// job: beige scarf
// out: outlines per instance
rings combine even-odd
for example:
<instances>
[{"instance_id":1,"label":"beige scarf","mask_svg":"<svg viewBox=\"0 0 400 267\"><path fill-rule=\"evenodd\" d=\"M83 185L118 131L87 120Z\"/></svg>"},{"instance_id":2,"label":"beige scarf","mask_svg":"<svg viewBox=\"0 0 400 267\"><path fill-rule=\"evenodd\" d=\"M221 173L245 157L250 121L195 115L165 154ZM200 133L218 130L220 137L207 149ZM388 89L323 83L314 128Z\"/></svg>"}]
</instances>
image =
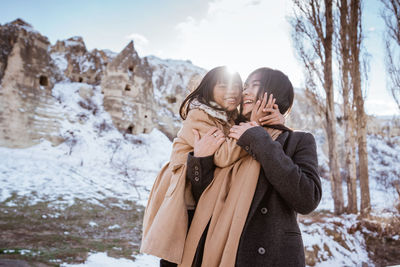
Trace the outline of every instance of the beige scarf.
<instances>
[{"instance_id":1,"label":"beige scarf","mask_svg":"<svg viewBox=\"0 0 400 267\"><path fill-rule=\"evenodd\" d=\"M192 129L198 129L202 137L213 125L225 131L230 127L231 123L213 117L211 111L201 105L190 111L173 145L173 151L170 163L165 166L156 180L151 192L144 216L141 252L151 254L176 263L180 266L191 266L199 240L206 226L210 222L204 252L202 266L235 266L236 255L240 237L249 211L257 183L261 165L238 146L235 140L229 139L221 146L214 156L214 162L217 167L213 180L200 197L192 223L187 233L187 209L193 207L193 199L190 192L190 183L185 181L187 153L193 150L194 139ZM274 129L267 129L275 141L281 131Z\"/></svg>"}]
</instances>

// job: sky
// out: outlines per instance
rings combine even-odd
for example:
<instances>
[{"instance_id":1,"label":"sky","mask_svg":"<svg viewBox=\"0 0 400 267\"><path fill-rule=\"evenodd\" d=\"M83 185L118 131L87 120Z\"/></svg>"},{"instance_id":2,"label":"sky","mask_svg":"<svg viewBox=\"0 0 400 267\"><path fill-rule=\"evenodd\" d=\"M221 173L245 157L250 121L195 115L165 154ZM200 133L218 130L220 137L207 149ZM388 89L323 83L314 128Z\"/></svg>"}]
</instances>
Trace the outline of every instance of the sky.
<instances>
[{"instance_id":1,"label":"sky","mask_svg":"<svg viewBox=\"0 0 400 267\"><path fill-rule=\"evenodd\" d=\"M295 87L304 87L302 67L296 57L290 35L291 30L287 19L293 9L291 0L134 0L87 0L83 1L71 0L67 1L55 0L3 0L0 11L0 24L4 24L20 17L29 23L38 31L49 38L51 43L74 36L82 36L88 49L107 49L117 52L121 51L133 39L140 56L154 55L163 58L191 60L194 64L207 69L226 64L240 73L244 80L253 69L266 66L281 70L287 74ZM386 87L383 40L384 25L380 15L382 7L378 0L364 0L364 20L365 46L369 54L369 63L370 69L365 89L367 93L366 110L368 114L393 116L400 113ZM341 99L337 96L337 102Z\"/></svg>"}]
</instances>

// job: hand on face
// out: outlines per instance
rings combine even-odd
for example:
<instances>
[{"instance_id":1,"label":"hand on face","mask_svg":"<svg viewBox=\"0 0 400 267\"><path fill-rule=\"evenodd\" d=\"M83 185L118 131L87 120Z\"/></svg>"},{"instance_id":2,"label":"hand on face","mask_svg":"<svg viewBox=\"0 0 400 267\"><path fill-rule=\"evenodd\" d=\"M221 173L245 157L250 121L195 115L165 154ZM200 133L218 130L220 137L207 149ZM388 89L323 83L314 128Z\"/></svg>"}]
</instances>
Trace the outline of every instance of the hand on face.
<instances>
[{"instance_id":1,"label":"hand on face","mask_svg":"<svg viewBox=\"0 0 400 267\"><path fill-rule=\"evenodd\" d=\"M255 121L259 125L266 125L283 124L285 123L285 119L281 113L279 111L278 105L274 104L276 100L271 93L269 97L267 102L267 93L265 93L262 101L258 100L254 106L252 111L251 112L250 121Z\"/></svg>"},{"instance_id":2,"label":"hand on face","mask_svg":"<svg viewBox=\"0 0 400 267\"><path fill-rule=\"evenodd\" d=\"M225 140L225 136L222 131L215 127L212 127L204 136L200 138L199 132L195 129L193 129L194 137L194 156L197 157L205 157L213 155L215 152L221 145Z\"/></svg>"},{"instance_id":3,"label":"hand on face","mask_svg":"<svg viewBox=\"0 0 400 267\"><path fill-rule=\"evenodd\" d=\"M230 132L228 136L237 140L240 138L245 131L253 127L255 127L259 125L255 122L248 122L246 123L240 123L239 125L235 125L231 127Z\"/></svg>"},{"instance_id":4,"label":"hand on face","mask_svg":"<svg viewBox=\"0 0 400 267\"><path fill-rule=\"evenodd\" d=\"M246 81L244 85L243 96L243 115L248 119L252 121L256 121L260 125L284 124L285 120L282 114L279 112L278 105L275 104L275 99L272 94L267 99L267 93L264 94L262 101L256 99L261 86L261 78L262 78L260 73L255 73L249 77Z\"/></svg>"}]
</instances>

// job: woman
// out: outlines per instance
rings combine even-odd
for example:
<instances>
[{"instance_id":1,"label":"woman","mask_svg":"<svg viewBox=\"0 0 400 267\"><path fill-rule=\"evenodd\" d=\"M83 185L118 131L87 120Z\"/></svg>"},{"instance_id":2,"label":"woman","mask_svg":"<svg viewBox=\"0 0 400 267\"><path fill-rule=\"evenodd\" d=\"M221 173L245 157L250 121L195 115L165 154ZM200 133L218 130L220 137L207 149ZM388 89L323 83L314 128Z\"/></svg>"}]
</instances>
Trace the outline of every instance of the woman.
<instances>
[{"instance_id":1,"label":"woman","mask_svg":"<svg viewBox=\"0 0 400 267\"><path fill-rule=\"evenodd\" d=\"M267 131L253 123L242 123L231 128L229 136L237 140L237 144L258 161L261 166L256 188L248 215L240 237L237 253L233 257L235 266L305 266L304 249L299 228L297 222L297 213L307 214L316 208L321 198L321 185L317 170L318 165L315 140L311 134L298 131L293 132L287 128L277 127L280 132L279 136L274 142ZM286 75L279 71L261 67L250 74L244 85L242 113L247 118L260 111L256 101L266 92L274 95L281 113L285 114L289 113L293 102L294 94L292 85ZM194 147L194 155L188 157L187 177L191 180L193 194L202 196L209 184L213 182L213 170L219 170L212 162L213 155L215 148L204 146L212 137L205 136L201 139L197 138ZM212 240L208 231L204 251L196 252L202 256L203 267L208 265L211 254L206 248L213 244L207 241ZM193 169L198 169L201 174L198 178L199 182L194 181ZM198 258L194 265L200 266ZM197 206L196 213L200 210Z\"/></svg>"},{"instance_id":2,"label":"woman","mask_svg":"<svg viewBox=\"0 0 400 267\"><path fill-rule=\"evenodd\" d=\"M171 262L181 263L188 227L188 210L194 210L196 202L192 193L190 183L186 183L186 164L188 152L193 151L194 137L193 129L199 132L201 136L213 136L215 145L220 146L214 154L214 164L223 170L221 175L225 177L224 172L228 172L231 165L242 157L246 157L246 152L236 145L236 140L225 138L234 122L237 116L237 107L241 101L242 82L238 73L230 74L226 67L217 67L208 72L202 80L199 86L186 98L181 107L180 114L184 120L183 125L174 141L172 154L170 160L162 169L153 186L145 212L143 224L143 235L141 247L141 252L157 256ZM191 227L199 232L203 233L205 225L201 224L197 227ZM207 209L203 218L208 221L212 214ZM216 199L215 190L209 197Z\"/></svg>"}]
</instances>

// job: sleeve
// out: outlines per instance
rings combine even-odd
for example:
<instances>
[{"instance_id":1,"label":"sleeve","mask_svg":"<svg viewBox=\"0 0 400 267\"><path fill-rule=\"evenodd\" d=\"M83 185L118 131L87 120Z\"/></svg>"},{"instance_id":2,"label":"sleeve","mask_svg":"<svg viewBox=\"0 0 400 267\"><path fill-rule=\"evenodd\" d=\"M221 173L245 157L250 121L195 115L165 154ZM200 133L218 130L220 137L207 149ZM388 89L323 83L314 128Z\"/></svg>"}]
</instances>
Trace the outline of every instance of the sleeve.
<instances>
[{"instance_id":1,"label":"sleeve","mask_svg":"<svg viewBox=\"0 0 400 267\"><path fill-rule=\"evenodd\" d=\"M259 162L265 173L266 178L285 201L290 206L297 212L303 214L309 213L317 207L320 201L322 192L321 183L318 173L318 162L315 139L311 133L304 133L298 142L292 158L286 155L280 143L272 140L268 133L261 127L254 127L245 131L239 139L237 144L242 147Z\"/></svg>"},{"instance_id":2,"label":"sleeve","mask_svg":"<svg viewBox=\"0 0 400 267\"><path fill-rule=\"evenodd\" d=\"M210 119L209 115L203 111L198 109L193 109L188 113L188 117L184 120L183 125L178 135L183 138L186 142L193 147L194 143L194 137L192 129L195 129L199 131L201 137L209 131L210 127L216 127L222 130L220 125L218 125ZM226 140L219 148L214 155L214 162L217 167L223 168L228 166L232 164L242 157L246 156L248 154L240 148L241 147L236 144L236 140L230 138L226 138Z\"/></svg>"},{"instance_id":3,"label":"sleeve","mask_svg":"<svg viewBox=\"0 0 400 267\"><path fill-rule=\"evenodd\" d=\"M188 156L187 163L187 173L186 178L191 182L192 193L196 203L197 203L201 195L211 182L213 180L215 167L213 160L214 156L213 155L206 157L194 157L191 151Z\"/></svg>"}]
</instances>

